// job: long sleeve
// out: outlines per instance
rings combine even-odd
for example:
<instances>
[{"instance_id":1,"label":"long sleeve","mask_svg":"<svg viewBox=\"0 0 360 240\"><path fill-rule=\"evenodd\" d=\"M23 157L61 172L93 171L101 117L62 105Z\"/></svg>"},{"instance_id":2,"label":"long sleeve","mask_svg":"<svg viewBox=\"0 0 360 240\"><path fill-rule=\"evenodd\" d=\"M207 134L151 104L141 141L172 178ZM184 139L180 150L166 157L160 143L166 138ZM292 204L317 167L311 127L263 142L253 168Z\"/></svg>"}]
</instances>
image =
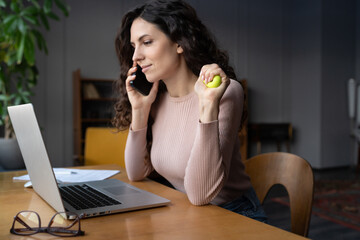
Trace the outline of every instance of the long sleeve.
<instances>
[{"instance_id":1,"label":"long sleeve","mask_svg":"<svg viewBox=\"0 0 360 240\"><path fill-rule=\"evenodd\" d=\"M198 123L197 129L192 151L186 168L184 186L189 199L194 205L201 205L209 203L221 190L228 176L230 170L234 145L238 136L238 132L240 124L243 102L243 93L240 85L238 88L231 86L221 100L218 121L214 121L210 123L204 124Z\"/></svg>"},{"instance_id":2,"label":"long sleeve","mask_svg":"<svg viewBox=\"0 0 360 240\"><path fill-rule=\"evenodd\" d=\"M184 187L190 201L195 205L201 205L206 204L211 201L220 190L223 185L225 174L225 169L222 160L222 156L220 148L220 140L218 136L218 121L206 124L199 124L196 134L196 136L190 158L185 172Z\"/></svg>"},{"instance_id":3,"label":"long sleeve","mask_svg":"<svg viewBox=\"0 0 360 240\"><path fill-rule=\"evenodd\" d=\"M146 135L147 128L136 131L131 130L131 125L130 128L126 144L125 151L125 164L128 177L132 181L137 181L141 180L149 175L153 169L150 161L149 154L147 150L147 146Z\"/></svg>"}]
</instances>

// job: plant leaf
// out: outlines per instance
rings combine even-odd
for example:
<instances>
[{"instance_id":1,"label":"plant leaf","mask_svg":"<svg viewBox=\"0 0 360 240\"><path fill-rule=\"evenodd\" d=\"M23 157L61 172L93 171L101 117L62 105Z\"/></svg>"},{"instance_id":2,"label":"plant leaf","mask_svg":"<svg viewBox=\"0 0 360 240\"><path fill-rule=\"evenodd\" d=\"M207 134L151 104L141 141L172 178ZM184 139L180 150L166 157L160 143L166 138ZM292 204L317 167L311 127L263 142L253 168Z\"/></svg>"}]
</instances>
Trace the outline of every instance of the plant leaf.
<instances>
[{"instance_id":1,"label":"plant leaf","mask_svg":"<svg viewBox=\"0 0 360 240\"><path fill-rule=\"evenodd\" d=\"M66 17L69 15L69 11L67 6L62 2L64 1L59 0L55 0L55 3L57 6L63 13Z\"/></svg>"},{"instance_id":2,"label":"plant leaf","mask_svg":"<svg viewBox=\"0 0 360 240\"><path fill-rule=\"evenodd\" d=\"M39 50L42 50L43 47L42 42L44 40L43 37L40 32L35 29L32 29L30 33L31 34L33 34L33 37L34 35L37 43L37 47L38 45Z\"/></svg>"},{"instance_id":3,"label":"plant leaf","mask_svg":"<svg viewBox=\"0 0 360 240\"><path fill-rule=\"evenodd\" d=\"M37 7L33 6L28 6L30 7L27 7L23 10L21 11L20 15L23 16L33 16L37 14L38 14L39 10Z\"/></svg>"},{"instance_id":4,"label":"plant leaf","mask_svg":"<svg viewBox=\"0 0 360 240\"><path fill-rule=\"evenodd\" d=\"M23 34L25 34L26 30L26 26L23 20L24 19L19 18L17 22L17 24L19 31Z\"/></svg>"},{"instance_id":5,"label":"plant leaf","mask_svg":"<svg viewBox=\"0 0 360 240\"><path fill-rule=\"evenodd\" d=\"M14 97L12 95L8 96L9 95L0 95L0 101L9 101Z\"/></svg>"},{"instance_id":6,"label":"plant leaf","mask_svg":"<svg viewBox=\"0 0 360 240\"><path fill-rule=\"evenodd\" d=\"M9 15L5 17L3 21L4 24L6 24L11 21L13 21L18 17L15 15Z\"/></svg>"},{"instance_id":7,"label":"plant leaf","mask_svg":"<svg viewBox=\"0 0 360 240\"><path fill-rule=\"evenodd\" d=\"M24 56L26 60L30 66L34 65L35 61L35 51L34 40L30 35L26 35L25 40Z\"/></svg>"},{"instance_id":8,"label":"plant leaf","mask_svg":"<svg viewBox=\"0 0 360 240\"><path fill-rule=\"evenodd\" d=\"M38 0L30 0L34 6L38 9L40 9L41 8L38 2Z\"/></svg>"},{"instance_id":9,"label":"plant leaf","mask_svg":"<svg viewBox=\"0 0 360 240\"><path fill-rule=\"evenodd\" d=\"M24 51L25 44L25 40L26 36L27 35L23 34L21 36L20 44L17 51L17 63L19 64L21 63Z\"/></svg>"},{"instance_id":10,"label":"plant leaf","mask_svg":"<svg viewBox=\"0 0 360 240\"><path fill-rule=\"evenodd\" d=\"M43 8L45 13L46 14L50 13L52 8L52 0L45 0Z\"/></svg>"},{"instance_id":11,"label":"plant leaf","mask_svg":"<svg viewBox=\"0 0 360 240\"><path fill-rule=\"evenodd\" d=\"M15 96L14 105L18 105L22 103L22 99L21 96L17 96L16 98Z\"/></svg>"},{"instance_id":12,"label":"plant leaf","mask_svg":"<svg viewBox=\"0 0 360 240\"><path fill-rule=\"evenodd\" d=\"M36 17L28 15L26 15L22 17L24 17L24 19L25 19L32 24L37 25L38 27L39 24L38 19Z\"/></svg>"},{"instance_id":13,"label":"plant leaf","mask_svg":"<svg viewBox=\"0 0 360 240\"><path fill-rule=\"evenodd\" d=\"M44 50L45 53L48 54L46 42L41 33L38 31L34 29L33 28L32 32L35 37L39 50Z\"/></svg>"},{"instance_id":14,"label":"plant leaf","mask_svg":"<svg viewBox=\"0 0 360 240\"><path fill-rule=\"evenodd\" d=\"M17 24L17 16L15 15L10 15L6 17L5 17L3 22L4 24L4 32L9 33L7 34L12 33L16 30Z\"/></svg>"},{"instance_id":15,"label":"plant leaf","mask_svg":"<svg viewBox=\"0 0 360 240\"><path fill-rule=\"evenodd\" d=\"M9 52L9 53L6 57L5 61L8 66L12 66L16 61L17 60L17 56L16 51L11 51L13 52Z\"/></svg>"},{"instance_id":16,"label":"plant leaf","mask_svg":"<svg viewBox=\"0 0 360 240\"><path fill-rule=\"evenodd\" d=\"M39 72L36 66L34 66L36 65L32 66L31 70L34 77L33 80L33 84L37 84L37 80L39 76Z\"/></svg>"},{"instance_id":17,"label":"plant leaf","mask_svg":"<svg viewBox=\"0 0 360 240\"><path fill-rule=\"evenodd\" d=\"M6 2L4 0L0 0L0 7L1 7L5 8L6 6Z\"/></svg>"},{"instance_id":18,"label":"plant leaf","mask_svg":"<svg viewBox=\"0 0 360 240\"><path fill-rule=\"evenodd\" d=\"M46 30L50 30L50 28L48 20L46 16L43 12L40 12L40 18L46 29Z\"/></svg>"},{"instance_id":19,"label":"plant leaf","mask_svg":"<svg viewBox=\"0 0 360 240\"><path fill-rule=\"evenodd\" d=\"M10 9L14 12L19 13L20 11L19 2L17 1L12 1L10 4Z\"/></svg>"},{"instance_id":20,"label":"plant leaf","mask_svg":"<svg viewBox=\"0 0 360 240\"><path fill-rule=\"evenodd\" d=\"M60 19L55 13L51 12L50 12L46 15L53 19L57 21L61 20Z\"/></svg>"}]
</instances>

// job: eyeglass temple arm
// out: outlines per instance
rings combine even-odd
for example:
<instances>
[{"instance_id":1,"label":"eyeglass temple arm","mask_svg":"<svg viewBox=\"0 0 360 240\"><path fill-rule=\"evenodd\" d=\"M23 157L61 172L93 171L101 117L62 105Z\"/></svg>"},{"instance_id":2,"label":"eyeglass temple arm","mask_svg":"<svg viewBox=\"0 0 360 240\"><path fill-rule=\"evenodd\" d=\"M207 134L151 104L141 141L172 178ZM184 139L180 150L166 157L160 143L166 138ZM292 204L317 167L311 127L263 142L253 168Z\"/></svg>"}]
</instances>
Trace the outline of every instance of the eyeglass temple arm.
<instances>
[{"instance_id":1,"label":"eyeglass temple arm","mask_svg":"<svg viewBox=\"0 0 360 240\"><path fill-rule=\"evenodd\" d=\"M15 218L16 222L17 221L27 228L29 230L36 229L38 228L33 228L31 227L27 224L20 218L17 216Z\"/></svg>"},{"instance_id":2,"label":"eyeglass temple arm","mask_svg":"<svg viewBox=\"0 0 360 240\"><path fill-rule=\"evenodd\" d=\"M66 228L60 227L47 227L49 228L45 228L44 227L45 231L49 232L64 233L72 233L76 234L77 233L79 235L84 235L85 232L79 229L80 230L70 230Z\"/></svg>"}]
</instances>

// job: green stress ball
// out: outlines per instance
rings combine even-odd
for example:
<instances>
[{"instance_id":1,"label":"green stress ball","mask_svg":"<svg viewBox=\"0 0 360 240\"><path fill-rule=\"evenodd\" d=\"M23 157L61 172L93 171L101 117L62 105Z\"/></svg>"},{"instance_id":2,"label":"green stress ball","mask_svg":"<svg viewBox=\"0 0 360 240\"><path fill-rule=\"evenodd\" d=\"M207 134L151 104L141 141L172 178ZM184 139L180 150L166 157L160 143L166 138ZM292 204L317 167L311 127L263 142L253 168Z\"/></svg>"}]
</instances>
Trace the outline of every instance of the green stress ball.
<instances>
[{"instance_id":1,"label":"green stress ball","mask_svg":"<svg viewBox=\"0 0 360 240\"><path fill-rule=\"evenodd\" d=\"M213 80L209 82L205 85L209 88L218 88L216 87L220 86L221 82L221 79L219 75L217 75L212 79ZM205 81L204 82L205 84Z\"/></svg>"}]
</instances>

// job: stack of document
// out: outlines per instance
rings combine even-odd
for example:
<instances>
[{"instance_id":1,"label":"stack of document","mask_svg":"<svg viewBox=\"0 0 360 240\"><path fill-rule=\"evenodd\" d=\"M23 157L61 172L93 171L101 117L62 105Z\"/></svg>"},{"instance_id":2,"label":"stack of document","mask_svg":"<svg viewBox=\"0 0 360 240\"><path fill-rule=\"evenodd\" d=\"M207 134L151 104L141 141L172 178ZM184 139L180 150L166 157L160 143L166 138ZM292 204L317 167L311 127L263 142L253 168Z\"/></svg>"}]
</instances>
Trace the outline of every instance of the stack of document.
<instances>
[{"instance_id":1,"label":"stack of document","mask_svg":"<svg viewBox=\"0 0 360 240\"><path fill-rule=\"evenodd\" d=\"M59 182L66 182L71 183L92 181L101 180L108 178L120 172L119 170L97 170L79 169L57 168L53 168L54 173L56 178ZM24 176L13 177L13 180L20 180L29 181L30 179L29 175L22 175Z\"/></svg>"}]
</instances>

